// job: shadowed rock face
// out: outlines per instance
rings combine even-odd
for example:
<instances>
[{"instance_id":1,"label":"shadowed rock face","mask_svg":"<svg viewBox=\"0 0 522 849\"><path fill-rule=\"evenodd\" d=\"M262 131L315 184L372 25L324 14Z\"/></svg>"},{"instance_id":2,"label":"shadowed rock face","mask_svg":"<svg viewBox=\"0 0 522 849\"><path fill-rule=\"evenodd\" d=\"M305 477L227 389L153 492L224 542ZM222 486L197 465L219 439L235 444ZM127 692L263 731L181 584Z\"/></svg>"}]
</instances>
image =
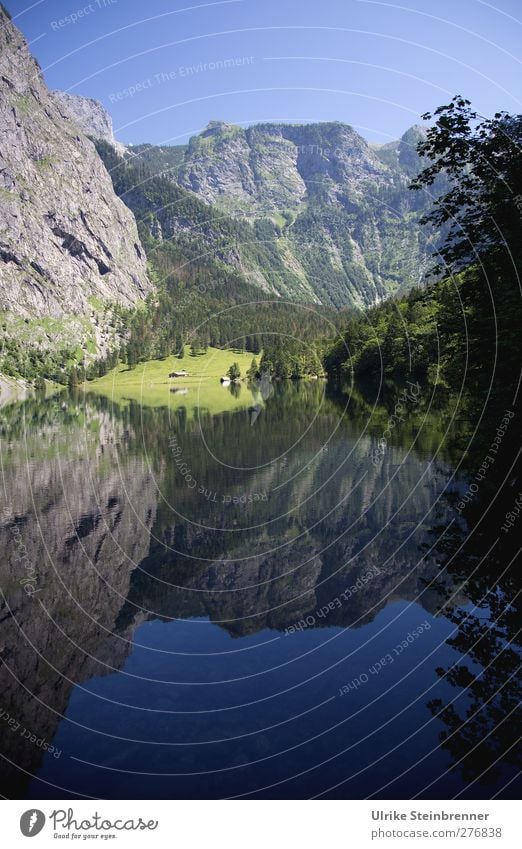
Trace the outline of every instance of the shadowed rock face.
<instances>
[{"instance_id":1,"label":"shadowed rock face","mask_svg":"<svg viewBox=\"0 0 522 849\"><path fill-rule=\"evenodd\" d=\"M90 314L89 298L116 301L130 307L150 290L144 252L140 245L135 220L130 212L114 193L111 181L93 146L50 93L22 35L0 8L0 124L2 128L0 150L0 308L27 317L59 316Z\"/></svg>"},{"instance_id":2,"label":"shadowed rock face","mask_svg":"<svg viewBox=\"0 0 522 849\"><path fill-rule=\"evenodd\" d=\"M0 709L14 719L19 728L10 727L5 717L0 719L1 751L14 765L5 760L0 770L2 794L17 797L41 761L44 749L22 735L24 729L51 744L58 722L65 711L73 685L121 667L130 647L129 641L112 636L115 620L128 592L131 572L148 552L150 530L155 518L156 504L153 474L139 457L119 465L116 444L123 431L105 414L87 410L87 427L76 426L62 431L58 411L56 424L44 428L28 446L29 460L4 465L4 484L10 497L0 516L0 586L3 592L0 607Z\"/></svg>"}]
</instances>

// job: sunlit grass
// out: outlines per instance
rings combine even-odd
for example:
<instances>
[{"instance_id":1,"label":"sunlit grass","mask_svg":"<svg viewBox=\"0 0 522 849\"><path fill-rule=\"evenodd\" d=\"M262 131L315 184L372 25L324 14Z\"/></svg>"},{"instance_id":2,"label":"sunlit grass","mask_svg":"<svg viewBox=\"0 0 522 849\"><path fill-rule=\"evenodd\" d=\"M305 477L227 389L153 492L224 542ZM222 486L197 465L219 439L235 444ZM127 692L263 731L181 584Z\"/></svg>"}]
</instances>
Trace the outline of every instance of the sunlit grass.
<instances>
[{"instance_id":1,"label":"sunlit grass","mask_svg":"<svg viewBox=\"0 0 522 849\"><path fill-rule=\"evenodd\" d=\"M131 369L125 365L119 365L103 377L86 383L84 388L110 398L122 406L132 400L145 406L177 408L185 407L190 415L197 408L208 411L213 414L250 406L254 403L260 403L260 399L253 395L246 383L231 388L220 383L220 377L225 376L232 363L237 362L243 378L253 359L254 354L231 350L225 350L209 347L206 353L192 357L187 346L184 358L171 356L161 360L153 360L142 363ZM183 370L189 373L188 377L169 379L169 372Z\"/></svg>"}]
</instances>

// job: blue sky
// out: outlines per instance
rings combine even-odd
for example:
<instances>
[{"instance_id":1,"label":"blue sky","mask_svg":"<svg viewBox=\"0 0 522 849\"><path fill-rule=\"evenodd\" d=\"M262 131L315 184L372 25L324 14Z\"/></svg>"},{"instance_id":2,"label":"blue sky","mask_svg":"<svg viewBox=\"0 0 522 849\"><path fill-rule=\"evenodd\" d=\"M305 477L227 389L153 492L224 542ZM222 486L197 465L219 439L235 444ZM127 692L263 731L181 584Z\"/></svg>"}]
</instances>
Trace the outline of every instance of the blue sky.
<instances>
[{"instance_id":1,"label":"blue sky","mask_svg":"<svg viewBox=\"0 0 522 849\"><path fill-rule=\"evenodd\" d=\"M112 114L116 136L125 143L181 144L215 118L244 125L267 121L302 122L337 120L349 123L371 141L384 142L399 136L423 114L460 92L485 116L500 109L522 112L522 5L519 0L405 0L401 3L349 0L233 0L227 2L107 0L4 0L39 61L50 87L97 98Z\"/></svg>"}]
</instances>

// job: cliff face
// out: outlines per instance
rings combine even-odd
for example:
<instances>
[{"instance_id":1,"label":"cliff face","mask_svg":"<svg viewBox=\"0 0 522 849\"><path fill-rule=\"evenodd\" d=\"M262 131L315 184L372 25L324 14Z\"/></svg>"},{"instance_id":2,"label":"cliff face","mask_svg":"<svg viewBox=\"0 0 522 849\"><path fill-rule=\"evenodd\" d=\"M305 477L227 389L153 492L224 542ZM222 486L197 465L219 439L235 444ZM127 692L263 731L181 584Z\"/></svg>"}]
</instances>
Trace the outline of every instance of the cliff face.
<instances>
[{"instance_id":1,"label":"cliff face","mask_svg":"<svg viewBox=\"0 0 522 849\"><path fill-rule=\"evenodd\" d=\"M102 139L110 143L122 156L126 150L125 145L116 141L113 132L112 120L109 114L99 102L91 98L71 94L59 91L53 91L52 95L64 117L69 117L80 129L86 135L98 139Z\"/></svg>"},{"instance_id":2,"label":"cliff face","mask_svg":"<svg viewBox=\"0 0 522 849\"><path fill-rule=\"evenodd\" d=\"M146 258L138 237L135 220L130 212L115 195L110 178L93 146L50 93L22 35L0 7L0 119L1 133L0 156L0 310L31 318L89 315L92 300L113 301L130 306L149 292L150 284L146 275Z\"/></svg>"},{"instance_id":3,"label":"cliff face","mask_svg":"<svg viewBox=\"0 0 522 849\"><path fill-rule=\"evenodd\" d=\"M184 189L243 228L237 241L240 257L230 251L232 260L250 283L288 298L339 307L349 305L364 307L420 284L430 263L437 236L426 231L419 223L430 199L408 189L412 177L422 167L416 148L423 129L411 128L399 141L380 146L370 146L352 127L338 122L304 125L264 124L245 128L213 120L200 135L192 138L184 151L177 149L175 159L162 148L143 146L136 153L156 175L162 175ZM160 231L164 239L188 229L180 214L176 223L177 205L163 203L170 213L170 221L150 229L154 237ZM132 193L124 196L134 210ZM137 208L137 216L145 217L144 208ZM194 221L188 231L200 232ZM154 217L155 209L149 204L149 215Z\"/></svg>"},{"instance_id":4,"label":"cliff face","mask_svg":"<svg viewBox=\"0 0 522 849\"><path fill-rule=\"evenodd\" d=\"M181 184L198 193L208 202L215 203L226 199L230 202L259 212L298 208L303 201L326 193L331 200L341 199L340 193L363 191L370 184L374 187L388 183L391 175L362 137L347 125L336 123L304 125L257 125L244 130L221 122L211 122L205 131L191 140L179 177Z\"/></svg>"}]
</instances>

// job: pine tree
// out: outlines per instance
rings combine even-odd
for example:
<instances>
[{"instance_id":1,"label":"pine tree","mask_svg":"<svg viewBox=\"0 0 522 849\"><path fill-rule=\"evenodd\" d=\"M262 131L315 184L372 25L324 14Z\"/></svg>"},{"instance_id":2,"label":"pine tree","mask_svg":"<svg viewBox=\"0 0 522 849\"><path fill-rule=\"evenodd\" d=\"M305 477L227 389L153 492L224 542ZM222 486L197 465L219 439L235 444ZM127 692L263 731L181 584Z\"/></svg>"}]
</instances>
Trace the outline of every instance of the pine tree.
<instances>
[{"instance_id":1,"label":"pine tree","mask_svg":"<svg viewBox=\"0 0 522 849\"><path fill-rule=\"evenodd\" d=\"M76 367L74 367L69 371L69 376L68 383L69 389L73 391L78 389L78 385L79 383L78 379L78 375Z\"/></svg>"},{"instance_id":2,"label":"pine tree","mask_svg":"<svg viewBox=\"0 0 522 849\"><path fill-rule=\"evenodd\" d=\"M254 357L249 368L247 372L247 377L251 380L256 380L259 376L259 371L257 362L255 357Z\"/></svg>"},{"instance_id":3,"label":"pine tree","mask_svg":"<svg viewBox=\"0 0 522 849\"><path fill-rule=\"evenodd\" d=\"M230 380L237 380L241 377L241 373L240 368L237 362L234 362L229 368L227 374Z\"/></svg>"},{"instance_id":4,"label":"pine tree","mask_svg":"<svg viewBox=\"0 0 522 849\"><path fill-rule=\"evenodd\" d=\"M134 340L131 340L127 347L127 351L126 358L129 368L132 368L136 366L138 362L138 352Z\"/></svg>"}]
</instances>

